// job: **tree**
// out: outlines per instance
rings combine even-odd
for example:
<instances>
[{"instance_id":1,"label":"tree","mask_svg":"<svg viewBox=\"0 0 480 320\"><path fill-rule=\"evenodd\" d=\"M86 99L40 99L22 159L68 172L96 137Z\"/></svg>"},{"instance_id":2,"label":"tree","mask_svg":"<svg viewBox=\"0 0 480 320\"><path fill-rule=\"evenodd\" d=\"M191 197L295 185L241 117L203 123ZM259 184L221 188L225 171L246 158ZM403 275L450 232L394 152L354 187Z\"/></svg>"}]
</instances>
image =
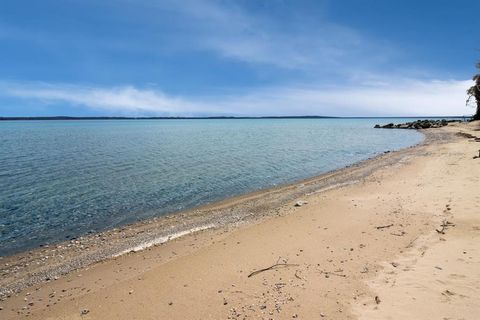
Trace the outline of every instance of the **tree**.
<instances>
[{"instance_id":1,"label":"tree","mask_svg":"<svg viewBox=\"0 0 480 320\"><path fill-rule=\"evenodd\" d=\"M467 106L472 99L472 98L475 99L476 105L476 112L474 116L473 117L474 120L480 120L480 74L475 74L472 80L475 82L474 85L470 87L467 91L468 98L466 99ZM480 70L480 62L476 64L476 68Z\"/></svg>"}]
</instances>

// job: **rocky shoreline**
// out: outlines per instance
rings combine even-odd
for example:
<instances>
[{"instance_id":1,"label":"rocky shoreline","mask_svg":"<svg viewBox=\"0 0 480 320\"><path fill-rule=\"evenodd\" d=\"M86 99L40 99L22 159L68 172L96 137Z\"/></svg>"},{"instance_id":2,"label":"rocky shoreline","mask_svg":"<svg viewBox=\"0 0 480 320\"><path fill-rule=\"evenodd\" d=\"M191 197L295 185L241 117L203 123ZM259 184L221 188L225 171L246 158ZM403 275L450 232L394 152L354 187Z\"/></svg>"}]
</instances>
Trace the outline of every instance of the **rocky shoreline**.
<instances>
[{"instance_id":1,"label":"rocky shoreline","mask_svg":"<svg viewBox=\"0 0 480 320\"><path fill-rule=\"evenodd\" d=\"M419 129L438 128L443 127L448 125L448 123L455 122L462 122L459 120L448 120L444 119L438 120L430 120L419 120L398 124L391 123L384 125L375 124L374 128L389 129Z\"/></svg>"}]
</instances>

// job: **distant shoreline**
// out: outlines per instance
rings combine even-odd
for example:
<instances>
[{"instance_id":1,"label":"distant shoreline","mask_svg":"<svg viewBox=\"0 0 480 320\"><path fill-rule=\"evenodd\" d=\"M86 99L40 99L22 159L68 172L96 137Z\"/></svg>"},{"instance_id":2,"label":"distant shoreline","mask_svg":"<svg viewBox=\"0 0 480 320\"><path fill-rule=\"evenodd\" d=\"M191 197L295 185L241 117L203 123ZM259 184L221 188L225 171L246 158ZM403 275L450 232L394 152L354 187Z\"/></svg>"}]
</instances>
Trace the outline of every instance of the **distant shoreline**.
<instances>
[{"instance_id":1,"label":"distant shoreline","mask_svg":"<svg viewBox=\"0 0 480 320\"><path fill-rule=\"evenodd\" d=\"M221 116L199 117L117 117L99 116L85 117L63 116L53 116L49 117L0 117L0 121L20 121L43 120L118 120L205 120L252 119L443 119L459 118L468 119L472 116L406 116L384 117L347 117L325 116L261 116L257 117L251 116Z\"/></svg>"}]
</instances>

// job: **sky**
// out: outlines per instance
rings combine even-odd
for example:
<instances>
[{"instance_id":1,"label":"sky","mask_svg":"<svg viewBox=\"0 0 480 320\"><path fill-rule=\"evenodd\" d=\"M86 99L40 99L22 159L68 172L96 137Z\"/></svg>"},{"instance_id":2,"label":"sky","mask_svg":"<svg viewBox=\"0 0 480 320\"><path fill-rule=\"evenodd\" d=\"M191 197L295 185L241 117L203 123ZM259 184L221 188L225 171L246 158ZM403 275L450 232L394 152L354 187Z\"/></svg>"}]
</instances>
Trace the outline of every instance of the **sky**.
<instances>
[{"instance_id":1,"label":"sky","mask_svg":"<svg viewBox=\"0 0 480 320\"><path fill-rule=\"evenodd\" d=\"M440 116L473 114L474 108L465 105L466 91L475 72L475 62L480 59L480 37L478 33L479 0L264 0L41 0L1 0L0 5L0 116L277 116L300 115L349 116Z\"/></svg>"}]
</instances>

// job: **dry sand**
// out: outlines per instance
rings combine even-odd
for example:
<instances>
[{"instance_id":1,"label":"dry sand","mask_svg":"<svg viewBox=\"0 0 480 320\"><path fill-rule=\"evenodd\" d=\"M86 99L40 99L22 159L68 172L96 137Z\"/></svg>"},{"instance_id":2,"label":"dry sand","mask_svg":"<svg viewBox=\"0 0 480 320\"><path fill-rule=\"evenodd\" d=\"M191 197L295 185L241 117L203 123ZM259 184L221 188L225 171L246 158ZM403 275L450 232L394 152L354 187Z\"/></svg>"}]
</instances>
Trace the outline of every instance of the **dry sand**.
<instances>
[{"instance_id":1,"label":"dry sand","mask_svg":"<svg viewBox=\"0 0 480 320\"><path fill-rule=\"evenodd\" d=\"M428 131L428 144L386 155L372 162L384 164L383 168L376 167L354 184L316 192L308 188L307 193L278 206L270 216L234 227L224 226L187 235L136 253L129 253L75 270L57 280L32 285L0 301L0 319L11 319L27 317L35 319L308 319L477 319L480 312L480 207L480 159L472 159L480 150L480 143L457 132L480 136L480 123L452 124L447 127ZM32 275L25 272L3 276L2 281L25 279ZM249 276L253 272L277 264L277 267ZM300 207L293 206L298 199L308 202Z\"/></svg>"}]
</instances>

